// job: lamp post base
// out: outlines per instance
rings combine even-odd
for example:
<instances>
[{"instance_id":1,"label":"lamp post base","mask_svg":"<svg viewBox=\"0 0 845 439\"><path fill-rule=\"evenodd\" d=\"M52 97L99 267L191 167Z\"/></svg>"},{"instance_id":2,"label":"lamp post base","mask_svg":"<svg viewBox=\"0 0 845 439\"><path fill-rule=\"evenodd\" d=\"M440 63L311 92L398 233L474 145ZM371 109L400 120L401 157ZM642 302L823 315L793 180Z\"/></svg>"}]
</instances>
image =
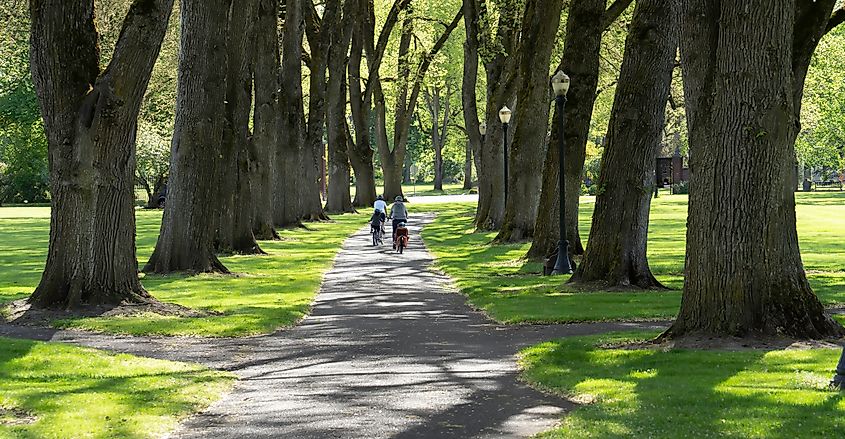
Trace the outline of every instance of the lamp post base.
<instances>
[{"instance_id":1,"label":"lamp post base","mask_svg":"<svg viewBox=\"0 0 845 439\"><path fill-rule=\"evenodd\" d=\"M551 274L556 275L571 274L573 273L571 261L569 259L568 253L569 245L568 240L562 240L559 244L558 253L555 265L553 270Z\"/></svg>"}]
</instances>

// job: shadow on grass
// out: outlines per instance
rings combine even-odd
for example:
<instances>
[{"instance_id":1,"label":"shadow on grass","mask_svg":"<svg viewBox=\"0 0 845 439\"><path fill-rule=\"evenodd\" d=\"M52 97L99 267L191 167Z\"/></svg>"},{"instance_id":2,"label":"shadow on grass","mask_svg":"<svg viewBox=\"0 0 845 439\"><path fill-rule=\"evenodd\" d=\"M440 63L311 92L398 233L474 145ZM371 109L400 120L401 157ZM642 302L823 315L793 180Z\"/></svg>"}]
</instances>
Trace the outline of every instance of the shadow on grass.
<instances>
[{"instance_id":1,"label":"shadow on grass","mask_svg":"<svg viewBox=\"0 0 845 439\"><path fill-rule=\"evenodd\" d=\"M591 404L571 413L560 427L543 437L602 437L606 438L639 437L669 438L684 437L756 437L779 438L840 436L845 423L842 414L843 395L825 389L830 369L836 362L839 353L837 349L714 351L675 350L670 351L609 349L597 347L598 343L615 342L633 338L652 338L657 333L614 335L553 341L524 350L525 378L545 388L564 393Z\"/></svg>"},{"instance_id":2,"label":"shadow on grass","mask_svg":"<svg viewBox=\"0 0 845 439\"><path fill-rule=\"evenodd\" d=\"M208 405L231 385L232 377L223 373L211 371L200 366L134 357L129 355L114 355L95 350L58 344L0 338L4 348L0 352L0 406L21 410L33 415L33 422L16 425L0 425L0 436L7 434L13 437L31 438L52 437L123 437L132 438L157 437L174 428L179 419Z\"/></svg>"}]
</instances>

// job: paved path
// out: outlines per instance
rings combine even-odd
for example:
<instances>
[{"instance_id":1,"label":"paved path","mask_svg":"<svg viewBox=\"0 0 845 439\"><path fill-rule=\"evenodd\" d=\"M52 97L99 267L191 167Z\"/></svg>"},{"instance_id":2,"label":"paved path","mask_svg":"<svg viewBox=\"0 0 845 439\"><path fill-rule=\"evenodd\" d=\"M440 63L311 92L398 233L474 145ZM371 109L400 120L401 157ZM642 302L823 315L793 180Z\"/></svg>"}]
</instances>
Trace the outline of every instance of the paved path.
<instances>
[{"instance_id":1,"label":"paved path","mask_svg":"<svg viewBox=\"0 0 845 439\"><path fill-rule=\"evenodd\" d=\"M447 278L428 269L433 259L420 243L419 227L432 218L420 217L410 224L413 238L410 249L403 255L394 254L389 247L372 248L365 228L350 238L338 255L333 269L327 274L311 315L297 327L267 336L242 339L205 339L107 336L77 332L0 326L0 335L69 342L159 358L198 362L237 373L241 378L233 392L181 426L174 438L375 438L524 437L551 428L573 404L535 391L518 381L514 354L522 347L556 337L660 326L656 324L596 324L508 327L498 326L468 307L463 296L454 293Z\"/></svg>"}]
</instances>

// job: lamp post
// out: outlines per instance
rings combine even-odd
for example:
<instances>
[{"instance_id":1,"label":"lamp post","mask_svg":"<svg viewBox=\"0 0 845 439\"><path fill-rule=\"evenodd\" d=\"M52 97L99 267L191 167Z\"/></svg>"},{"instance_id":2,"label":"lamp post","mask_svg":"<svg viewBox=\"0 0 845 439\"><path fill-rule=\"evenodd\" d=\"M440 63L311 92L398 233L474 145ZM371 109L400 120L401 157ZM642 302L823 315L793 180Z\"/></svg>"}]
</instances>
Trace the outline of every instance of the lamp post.
<instances>
[{"instance_id":1,"label":"lamp post","mask_svg":"<svg viewBox=\"0 0 845 439\"><path fill-rule=\"evenodd\" d=\"M570 84L570 78L563 71L558 71L552 78L552 87L555 95L556 107L557 111L560 116L559 155L559 208L560 236L557 259L551 275L572 274L572 266L568 255L569 243L566 237L565 210L565 121L564 111L566 102L566 97Z\"/></svg>"},{"instance_id":2,"label":"lamp post","mask_svg":"<svg viewBox=\"0 0 845 439\"><path fill-rule=\"evenodd\" d=\"M503 127L503 151L504 173L504 196L505 206L507 205L508 193L508 185L509 173L508 164L509 160L508 153L508 129L512 114L512 111L505 105L499 112L499 117Z\"/></svg>"}]
</instances>

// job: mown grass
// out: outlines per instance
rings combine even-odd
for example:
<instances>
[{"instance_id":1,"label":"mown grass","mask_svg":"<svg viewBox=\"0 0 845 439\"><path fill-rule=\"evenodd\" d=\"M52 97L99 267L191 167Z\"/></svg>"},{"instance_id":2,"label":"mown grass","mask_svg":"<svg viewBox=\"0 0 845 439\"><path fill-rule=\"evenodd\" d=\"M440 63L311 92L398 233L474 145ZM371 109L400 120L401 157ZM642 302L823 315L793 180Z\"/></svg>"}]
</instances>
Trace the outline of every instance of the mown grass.
<instances>
[{"instance_id":1,"label":"mown grass","mask_svg":"<svg viewBox=\"0 0 845 439\"><path fill-rule=\"evenodd\" d=\"M472 190L463 189L463 183L457 183L443 184L443 191L433 190L433 183L428 182L426 183L420 183L415 185L411 184L402 185L403 190L403 194L407 197L433 196L448 195L460 195L469 194ZM384 194L384 189L382 185L378 185L376 188L376 194ZM356 192L356 187L351 184L351 194L354 196Z\"/></svg>"},{"instance_id":2,"label":"mown grass","mask_svg":"<svg viewBox=\"0 0 845 439\"><path fill-rule=\"evenodd\" d=\"M685 247L687 197L663 195L653 202L650 222L648 256L653 273L671 291L620 292L576 291L564 284L565 277L541 277L542 264L523 259L531 244L490 245L496 233L477 233L472 224L475 206L468 204L429 206L424 207L438 212L437 219L423 230L423 238L437 258L437 265L454 279L457 285L468 297L471 303L499 321L509 323L562 322L674 318L680 305ZM798 228L803 260L812 286L826 306L845 305L845 248L841 245L845 223L845 193L800 193L797 202ZM585 246L588 238L594 198L583 197L581 204L579 227Z\"/></svg>"},{"instance_id":3,"label":"mown grass","mask_svg":"<svg viewBox=\"0 0 845 439\"><path fill-rule=\"evenodd\" d=\"M807 437L822 438L841 437L845 424L845 395L826 388L839 355L840 349L722 351L631 349L606 349L598 346L652 338L655 332L633 334L619 334L558 340L531 347L521 353L524 378L534 385L567 396L584 404L565 416L560 426L539 436L551 438L680 438L684 437L783 438Z\"/></svg>"},{"instance_id":4,"label":"mown grass","mask_svg":"<svg viewBox=\"0 0 845 439\"><path fill-rule=\"evenodd\" d=\"M179 420L206 407L231 388L235 378L232 374L210 370L197 365L142 358L124 354L115 355L92 349L56 344L0 338L0 438L148 438L159 437L176 427Z\"/></svg>"},{"instance_id":5,"label":"mown grass","mask_svg":"<svg viewBox=\"0 0 845 439\"><path fill-rule=\"evenodd\" d=\"M160 276L146 276L142 283L157 299L197 309L209 310L220 314L199 318L165 317L154 315L143 315L131 317L87 318L55 322L55 326L136 335L149 334L211 336L244 336L271 332L277 328L291 325L306 315L317 292L324 272L329 268L343 241L367 221L365 215L335 215L332 222L307 224L308 229L281 230L282 241L260 243L269 256L228 256L220 259L236 275ZM37 286L46 256L49 233L49 208L1 208L0 213L0 302L26 297ZM137 211L138 260L143 265L152 253L159 230L161 213L157 211Z\"/></svg>"}]
</instances>

